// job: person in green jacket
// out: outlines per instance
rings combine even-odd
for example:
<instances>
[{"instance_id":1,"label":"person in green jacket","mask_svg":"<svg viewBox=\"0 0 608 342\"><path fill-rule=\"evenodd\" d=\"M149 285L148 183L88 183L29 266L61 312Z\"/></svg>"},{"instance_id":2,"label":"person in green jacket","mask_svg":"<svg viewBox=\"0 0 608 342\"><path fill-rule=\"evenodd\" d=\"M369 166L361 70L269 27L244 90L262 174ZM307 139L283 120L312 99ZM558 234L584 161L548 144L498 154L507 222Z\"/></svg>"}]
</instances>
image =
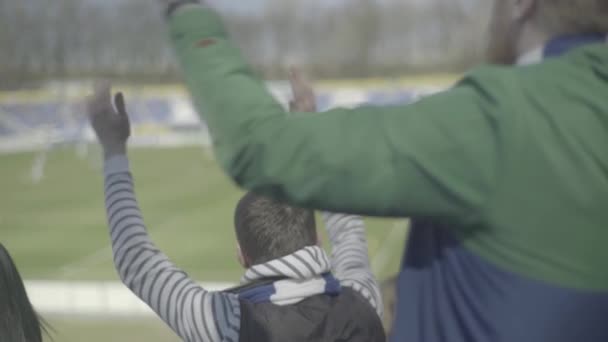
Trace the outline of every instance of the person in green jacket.
<instances>
[{"instance_id":1,"label":"person in green jacket","mask_svg":"<svg viewBox=\"0 0 608 342\"><path fill-rule=\"evenodd\" d=\"M301 206L375 216L414 217L414 223L398 283L398 301L392 341L483 341L556 342L569 341L608 342L608 22L608 2L603 0L496 0L491 32L492 64L474 68L449 90L408 105L330 110L322 114L288 115L249 67L229 38L220 18L212 8L186 0L166 1L170 35L196 107L210 129L218 162L239 186Z\"/></svg>"}]
</instances>

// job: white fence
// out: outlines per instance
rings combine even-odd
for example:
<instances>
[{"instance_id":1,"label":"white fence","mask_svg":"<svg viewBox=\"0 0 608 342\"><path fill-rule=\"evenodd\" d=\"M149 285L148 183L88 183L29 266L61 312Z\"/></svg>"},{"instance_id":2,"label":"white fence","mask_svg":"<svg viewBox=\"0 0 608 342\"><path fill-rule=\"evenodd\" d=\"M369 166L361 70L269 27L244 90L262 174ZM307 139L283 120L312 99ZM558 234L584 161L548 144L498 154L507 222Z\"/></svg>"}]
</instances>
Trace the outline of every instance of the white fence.
<instances>
[{"instance_id":1,"label":"white fence","mask_svg":"<svg viewBox=\"0 0 608 342\"><path fill-rule=\"evenodd\" d=\"M126 316L130 317L139 316L148 316L154 314L149 307L140 300L124 285L118 282L80 282L38 281L26 281L26 286L29 297L37 311L43 315L50 314L84 316L102 316L107 317ZM213 291L219 291L230 287L235 284L222 282L200 283L206 289Z\"/></svg>"}]
</instances>

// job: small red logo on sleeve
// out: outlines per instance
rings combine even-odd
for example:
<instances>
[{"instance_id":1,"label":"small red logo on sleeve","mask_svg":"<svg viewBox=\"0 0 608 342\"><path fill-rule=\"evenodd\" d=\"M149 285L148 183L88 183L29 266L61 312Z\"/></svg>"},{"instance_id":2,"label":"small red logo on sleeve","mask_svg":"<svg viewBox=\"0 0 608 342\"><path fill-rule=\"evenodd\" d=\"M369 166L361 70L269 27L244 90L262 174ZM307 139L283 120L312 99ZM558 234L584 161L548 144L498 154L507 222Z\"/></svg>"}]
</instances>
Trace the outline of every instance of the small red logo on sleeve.
<instances>
[{"instance_id":1,"label":"small red logo on sleeve","mask_svg":"<svg viewBox=\"0 0 608 342\"><path fill-rule=\"evenodd\" d=\"M216 43L216 40L212 38L201 39L197 44L197 47L203 48L207 47Z\"/></svg>"}]
</instances>

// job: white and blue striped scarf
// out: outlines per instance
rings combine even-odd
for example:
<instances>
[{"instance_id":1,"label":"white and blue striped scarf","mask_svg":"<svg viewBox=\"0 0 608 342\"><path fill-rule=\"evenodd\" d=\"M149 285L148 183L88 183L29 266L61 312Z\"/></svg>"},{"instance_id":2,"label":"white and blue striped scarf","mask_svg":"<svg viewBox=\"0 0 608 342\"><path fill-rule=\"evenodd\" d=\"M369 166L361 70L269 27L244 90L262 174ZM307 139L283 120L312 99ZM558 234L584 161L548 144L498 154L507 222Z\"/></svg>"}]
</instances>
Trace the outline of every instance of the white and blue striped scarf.
<instances>
[{"instance_id":1,"label":"white and blue striped scarf","mask_svg":"<svg viewBox=\"0 0 608 342\"><path fill-rule=\"evenodd\" d=\"M239 292L239 298L254 303L271 302L277 305L288 305L297 303L309 297L320 294L335 296L341 292L340 282L331 275L331 265L328 257L324 250L317 246L308 246L289 255L261 264L255 265L248 269L240 282L244 285L266 279L283 278L271 283L251 287Z\"/></svg>"}]
</instances>

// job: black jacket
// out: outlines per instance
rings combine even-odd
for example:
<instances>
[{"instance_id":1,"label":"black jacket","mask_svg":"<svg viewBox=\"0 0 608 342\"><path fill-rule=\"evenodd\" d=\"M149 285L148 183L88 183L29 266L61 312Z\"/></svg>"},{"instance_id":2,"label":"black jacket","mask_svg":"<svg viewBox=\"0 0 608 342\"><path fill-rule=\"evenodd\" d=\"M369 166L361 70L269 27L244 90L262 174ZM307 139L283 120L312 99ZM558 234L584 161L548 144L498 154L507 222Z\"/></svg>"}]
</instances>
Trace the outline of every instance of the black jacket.
<instances>
[{"instance_id":1,"label":"black jacket","mask_svg":"<svg viewBox=\"0 0 608 342\"><path fill-rule=\"evenodd\" d=\"M339 296L331 296L323 294L313 296L295 304L282 306L267 302L254 304L244 300L240 301L241 311L240 342L297 342L312 341L335 342L341 341L358 342L385 342L386 338L380 318L366 299L360 294L348 287L343 287ZM245 288L241 287L230 290L227 292L238 293Z\"/></svg>"}]
</instances>

